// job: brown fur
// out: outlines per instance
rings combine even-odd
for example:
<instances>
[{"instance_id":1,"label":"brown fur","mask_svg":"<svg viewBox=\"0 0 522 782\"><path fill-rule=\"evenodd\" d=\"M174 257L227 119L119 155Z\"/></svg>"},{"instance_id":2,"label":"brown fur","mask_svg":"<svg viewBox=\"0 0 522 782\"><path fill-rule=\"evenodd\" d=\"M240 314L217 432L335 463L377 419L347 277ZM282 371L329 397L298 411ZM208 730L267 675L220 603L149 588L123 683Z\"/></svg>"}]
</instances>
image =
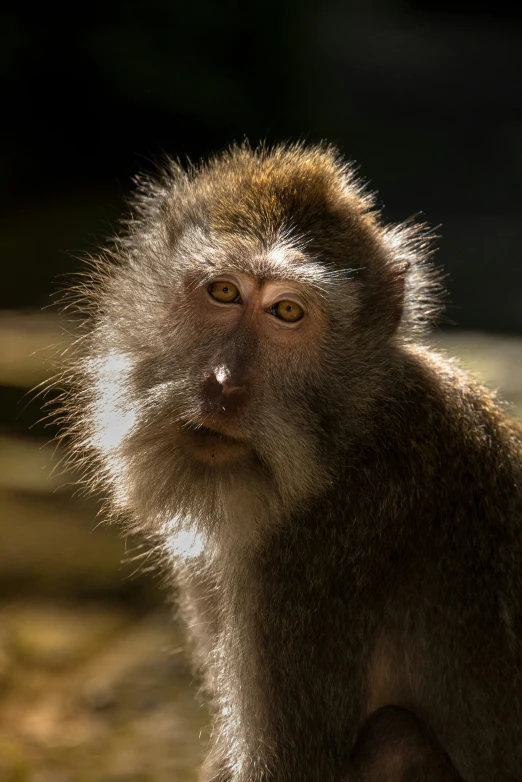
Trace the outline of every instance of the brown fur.
<instances>
[{"instance_id":1,"label":"brown fur","mask_svg":"<svg viewBox=\"0 0 522 782\"><path fill-rule=\"evenodd\" d=\"M507 782L522 778L522 450L520 430L494 398L455 364L425 345L425 333L438 309L438 282L429 265L425 231L412 225L387 227L350 170L329 147L295 146L255 150L239 146L188 174L173 164L158 182L144 182L127 230L105 259L100 258L80 297L89 322L71 365L64 407L74 455L86 466L88 481L106 491L112 510L152 540L181 589L181 605L191 629L215 712L212 746L202 779L223 782L328 782L465 779L469 782ZM254 303L279 282L297 291L307 313L296 329L281 328ZM206 286L222 275L239 279L250 297L228 309L215 309ZM207 417L232 436L206 437ZM194 437L207 456L193 457Z\"/></svg>"}]
</instances>

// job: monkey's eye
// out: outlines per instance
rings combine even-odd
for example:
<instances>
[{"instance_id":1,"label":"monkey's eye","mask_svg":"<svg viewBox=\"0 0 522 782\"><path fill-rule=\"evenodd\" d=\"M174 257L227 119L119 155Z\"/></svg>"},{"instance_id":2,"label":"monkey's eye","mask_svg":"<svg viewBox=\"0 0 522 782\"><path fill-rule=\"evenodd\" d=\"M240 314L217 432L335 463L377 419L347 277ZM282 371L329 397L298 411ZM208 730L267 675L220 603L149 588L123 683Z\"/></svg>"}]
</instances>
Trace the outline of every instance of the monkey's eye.
<instances>
[{"instance_id":1,"label":"monkey's eye","mask_svg":"<svg viewBox=\"0 0 522 782\"><path fill-rule=\"evenodd\" d=\"M208 286L208 293L216 300L223 303L236 303L241 301L241 300L238 288L233 283L226 281L218 281Z\"/></svg>"},{"instance_id":2,"label":"monkey's eye","mask_svg":"<svg viewBox=\"0 0 522 782\"><path fill-rule=\"evenodd\" d=\"M296 302L289 300L282 300L272 306L269 311L276 317L287 322L295 322L299 320L303 317L304 313L303 309Z\"/></svg>"}]
</instances>

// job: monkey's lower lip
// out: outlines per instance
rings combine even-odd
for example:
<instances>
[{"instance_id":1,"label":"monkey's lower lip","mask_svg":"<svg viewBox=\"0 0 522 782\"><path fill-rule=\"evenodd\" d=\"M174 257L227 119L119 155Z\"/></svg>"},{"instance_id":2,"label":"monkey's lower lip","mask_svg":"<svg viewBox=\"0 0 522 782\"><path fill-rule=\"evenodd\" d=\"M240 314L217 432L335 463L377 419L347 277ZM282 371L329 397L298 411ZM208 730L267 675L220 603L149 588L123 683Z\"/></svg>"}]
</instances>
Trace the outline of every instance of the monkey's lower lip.
<instances>
[{"instance_id":1,"label":"monkey's lower lip","mask_svg":"<svg viewBox=\"0 0 522 782\"><path fill-rule=\"evenodd\" d=\"M243 440L207 426L197 426L192 423L180 421L179 430L186 446L188 455L192 455L197 461L216 466L223 466L237 463L238 458L247 457L251 452L251 446Z\"/></svg>"}]
</instances>

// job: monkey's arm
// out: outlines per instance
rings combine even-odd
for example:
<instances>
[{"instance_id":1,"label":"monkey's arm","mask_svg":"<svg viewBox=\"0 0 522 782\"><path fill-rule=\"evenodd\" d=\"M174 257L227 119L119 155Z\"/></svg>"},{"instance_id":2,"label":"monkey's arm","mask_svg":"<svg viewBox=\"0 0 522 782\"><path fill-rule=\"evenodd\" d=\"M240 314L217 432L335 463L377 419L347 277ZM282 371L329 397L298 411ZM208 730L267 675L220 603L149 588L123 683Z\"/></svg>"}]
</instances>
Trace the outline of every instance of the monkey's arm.
<instances>
[{"instance_id":1,"label":"monkey's arm","mask_svg":"<svg viewBox=\"0 0 522 782\"><path fill-rule=\"evenodd\" d=\"M349 782L424 782L464 782L437 740L423 723L411 712L398 707L390 706L378 710L370 716L361 730L351 755L352 766L350 773Z\"/></svg>"}]
</instances>

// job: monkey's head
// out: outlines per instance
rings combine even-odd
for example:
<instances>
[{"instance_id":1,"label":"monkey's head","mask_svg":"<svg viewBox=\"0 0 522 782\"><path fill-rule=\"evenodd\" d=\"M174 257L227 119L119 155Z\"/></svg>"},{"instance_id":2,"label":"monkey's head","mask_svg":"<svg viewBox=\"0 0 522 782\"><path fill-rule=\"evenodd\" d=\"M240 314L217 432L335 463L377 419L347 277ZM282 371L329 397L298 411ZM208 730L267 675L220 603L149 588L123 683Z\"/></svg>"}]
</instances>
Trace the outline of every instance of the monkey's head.
<instances>
[{"instance_id":1,"label":"monkey's head","mask_svg":"<svg viewBox=\"0 0 522 782\"><path fill-rule=\"evenodd\" d=\"M86 454L94 477L108 488L115 509L127 509L141 525L181 525L186 521L207 532L230 519L277 521L325 490L338 475L350 440L370 436L374 406L385 404L386 387L397 368L397 351L425 325L431 284L425 270L422 233L412 226L384 228L371 200L331 148L294 146L254 151L244 145L189 173L172 164L159 181L142 184L126 234L116 241L110 257L100 258L84 292L90 321L72 372L74 389L68 403L76 452Z\"/></svg>"}]
</instances>

